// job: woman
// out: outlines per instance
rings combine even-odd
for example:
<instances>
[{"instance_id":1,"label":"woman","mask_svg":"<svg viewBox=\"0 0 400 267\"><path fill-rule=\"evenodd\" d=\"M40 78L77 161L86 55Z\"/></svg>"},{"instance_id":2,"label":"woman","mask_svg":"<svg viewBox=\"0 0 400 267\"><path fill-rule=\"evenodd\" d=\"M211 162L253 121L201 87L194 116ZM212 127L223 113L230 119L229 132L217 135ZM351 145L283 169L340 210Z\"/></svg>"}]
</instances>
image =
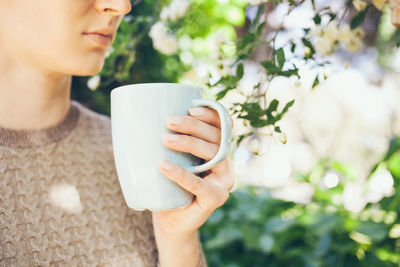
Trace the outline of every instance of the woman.
<instances>
[{"instance_id":1,"label":"woman","mask_svg":"<svg viewBox=\"0 0 400 267\"><path fill-rule=\"evenodd\" d=\"M189 207L178 210L158 212L138 212L127 208L120 189L114 166L109 117L90 110L75 100L70 101L71 76L89 76L98 73L103 67L106 52L114 39L118 27L124 15L131 11L130 0L43 0L39 1L21 0L0 0L0 177L0 266L155 266L206 266L198 237L197 230L215 210L226 201L234 182L230 158L217 165L202 179L173 164L160 164L160 172L197 196ZM169 148L194 154L206 159L213 157L217 150L220 136L218 115L212 109L199 108L192 111L190 116L169 117L166 121L167 127L178 132L191 135L181 135L178 141L173 142L163 137L163 143Z\"/></svg>"}]
</instances>

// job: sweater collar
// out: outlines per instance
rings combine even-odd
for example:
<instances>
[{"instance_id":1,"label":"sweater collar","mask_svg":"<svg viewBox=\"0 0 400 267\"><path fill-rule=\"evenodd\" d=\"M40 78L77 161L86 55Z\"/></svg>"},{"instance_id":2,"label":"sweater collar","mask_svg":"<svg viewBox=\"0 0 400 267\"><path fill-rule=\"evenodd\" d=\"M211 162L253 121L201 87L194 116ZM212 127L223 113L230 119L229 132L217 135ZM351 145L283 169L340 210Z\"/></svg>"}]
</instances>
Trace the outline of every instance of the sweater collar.
<instances>
[{"instance_id":1,"label":"sweater collar","mask_svg":"<svg viewBox=\"0 0 400 267\"><path fill-rule=\"evenodd\" d=\"M70 108L67 114L61 121L56 124L52 126L40 129L28 130L20 130L5 128L0 127L0 146L3 146L17 148L25 148L45 146L46 145L54 142L58 142L67 137L70 133L76 126L80 115L80 111L79 104L75 100L71 100Z\"/></svg>"}]
</instances>

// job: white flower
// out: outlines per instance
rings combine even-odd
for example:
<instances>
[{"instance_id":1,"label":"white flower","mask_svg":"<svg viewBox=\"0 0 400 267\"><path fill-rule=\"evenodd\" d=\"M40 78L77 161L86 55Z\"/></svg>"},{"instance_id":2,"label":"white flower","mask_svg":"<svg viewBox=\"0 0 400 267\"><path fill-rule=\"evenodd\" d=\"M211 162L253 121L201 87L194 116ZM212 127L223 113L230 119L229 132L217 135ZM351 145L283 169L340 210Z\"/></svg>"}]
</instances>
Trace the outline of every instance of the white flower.
<instances>
[{"instance_id":1,"label":"white flower","mask_svg":"<svg viewBox=\"0 0 400 267\"><path fill-rule=\"evenodd\" d=\"M168 30L163 22L159 21L153 25L149 33L149 35L152 39L154 48L164 54L169 55L176 53L178 49L178 43L174 35L168 34Z\"/></svg>"},{"instance_id":2,"label":"white flower","mask_svg":"<svg viewBox=\"0 0 400 267\"><path fill-rule=\"evenodd\" d=\"M316 25L315 27L311 28L312 29L308 32L307 37L321 37L323 33L323 30L320 25Z\"/></svg>"},{"instance_id":3,"label":"white flower","mask_svg":"<svg viewBox=\"0 0 400 267\"><path fill-rule=\"evenodd\" d=\"M154 39L153 41L153 45L155 49L166 55L170 55L175 54L178 50L178 44L176 38L172 35L165 35L161 38L159 39L154 42Z\"/></svg>"},{"instance_id":4,"label":"white flower","mask_svg":"<svg viewBox=\"0 0 400 267\"><path fill-rule=\"evenodd\" d=\"M363 38L365 35L364 31L360 28L357 28L352 31L353 35L357 36L355 37Z\"/></svg>"},{"instance_id":5,"label":"white flower","mask_svg":"<svg viewBox=\"0 0 400 267\"><path fill-rule=\"evenodd\" d=\"M96 90L100 83L100 75L94 75L96 76L92 76L89 80L88 78L87 84L88 88L94 91L95 90Z\"/></svg>"},{"instance_id":6,"label":"white flower","mask_svg":"<svg viewBox=\"0 0 400 267\"><path fill-rule=\"evenodd\" d=\"M162 21L167 21L169 17L169 8L170 7L167 6L163 7L163 8L160 14L160 17Z\"/></svg>"},{"instance_id":7,"label":"white flower","mask_svg":"<svg viewBox=\"0 0 400 267\"><path fill-rule=\"evenodd\" d=\"M362 38L364 35L363 29L357 28L354 30L352 32L348 24L342 26L340 30L339 37L339 41L344 44L346 49L352 52L356 52L360 50L362 46Z\"/></svg>"},{"instance_id":8,"label":"white flower","mask_svg":"<svg viewBox=\"0 0 400 267\"><path fill-rule=\"evenodd\" d=\"M361 0L353 0L353 5L357 11L361 11L365 9L367 4L365 1Z\"/></svg>"},{"instance_id":9,"label":"white flower","mask_svg":"<svg viewBox=\"0 0 400 267\"><path fill-rule=\"evenodd\" d=\"M321 55L324 56L331 55L334 49L334 42L329 38L322 38L318 40L315 46L316 52Z\"/></svg>"},{"instance_id":10,"label":"white flower","mask_svg":"<svg viewBox=\"0 0 400 267\"><path fill-rule=\"evenodd\" d=\"M230 67L233 63L234 62L232 58L227 58L225 59L219 60L217 63L217 71L220 76L224 76L230 74L231 74L232 68Z\"/></svg>"},{"instance_id":11,"label":"white flower","mask_svg":"<svg viewBox=\"0 0 400 267\"><path fill-rule=\"evenodd\" d=\"M364 208L367 203L363 195L363 190L362 185L353 183L348 183L345 187L342 194L344 207L347 210L353 212L360 212Z\"/></svg>"},{"instance_id":12,"label":"white flower","mask_svg":"<svg viewBox=\"0 0 400 267\"><path fill-rule=\"evenodd\" d=\"M190 5L190 2L186 0L175 0L168 6L164 6L160 14L160 18L164 21L171 20L171 21L175 21L185 15Z\"/></svg>"},{"instance_id":13,"label":"white flower","mask_svg":"<svg viewBox=\"0 0 400 267\"><path fill-rule=\"evenodd\" d=\"M150 30L149 35L152 39L155 39L159 37L167 34L167 29L164 23L160 21L159 21L152 26Z\"/></svg>"},{"instance_id":14,"label":"white flower","mask_svg":"<svg viewBox=\"0 0 400 267\"><path fill-rule=\"evenodd\" d=\"M191 49L192 45L192 39L187 35L183 35L185 36L180 37L178 41L179 45L179 48L182 50L187 50Z\"/></svg>"},{"instance_id":15,"label":"white flower","mask_svg":"<svg viewBox=\"0 0 400 267\"><path fill-rule=\"evenodd\" d=\"M354 36L344 45L346 45L346 49L352 52L356 52L360 50L362 46L362 41L361 39Z\"/></svg>"},{"instance_id":16,"label":"white flower","mask_svg":"<svg viewBox=\"0 0 400 267\"><path fill-rule=\"evenodd\" d=\"M384 7L387 2L387 0L372 0L372 2L377 9L379 10L383 10Z\"/></svg>"},{"instance_id":17,"label":"white flower","mask_svg":"<svg viewBox=\"0 0 400 267\"><path fill-rule=\"evenodd\" d=\"M187 65L191 65L194 62L195 58L193 54L191 53L193 52L187 51L183 51L180 55L180 59L183 63Z\"/></svg>"},{"instance_id":18,"label":"white flower","mask_svg":"<svg viewBox=\"0 0 400 267\"><path fill-rule=\"evenodd\" d=\"M261 83L266 81L265 71L261 68L259 64L258 64L254 62L248 61L244 63L244 74L238 84L238 89L243 93L246 95L251 95L254 91L254 87L259 84L261 85Z\"/></svg>"},{"instance_id":19,"label":"white flower","mask_svg":"<svg viewBox=\"0 0 400 267\"><path fill-rule=\"evenodd\" d=\"M105 55L105 57L108 57L110 54L114 52L114 50L112 46L110 46Z\"/></svg>"},{"instance_id":20,"label":"white flower","mask_svg":"<svg viewBox=\"0 0 400 267\"><path fill-rule=\"evenodd\" d=\"M338 40L339 35L339 31L338 27L335 23L331 22L331 24L330 22L326 28L325 28L323 33L323 37L328 39L332 42Z\"/></svg>"},{"instance_id":21,"label":"white flower","mask_svg":"<svg viewBox=\"0 0 400 267\"><path fill-rule=\"evenodd\" d=\"M308 183L302 182L300 183L293 183L279 189L272 190L271 193L274 198L277 198L285 201L289 201L301 204L306 204L310 202L315 190L313 186Z\"/></svg>"},{"instance_id":22,"label":"white flower","mask_svg":"<svg viewBox=\"0 0 400 267\"><path fill-rule=\"evenodd\" d=\"M345 43L349 42L349 41L352 37L352 32L349 25L348 24L344 24L339 30L339 34L338 38L341 43Z\"/></svg>"}]
</instances>

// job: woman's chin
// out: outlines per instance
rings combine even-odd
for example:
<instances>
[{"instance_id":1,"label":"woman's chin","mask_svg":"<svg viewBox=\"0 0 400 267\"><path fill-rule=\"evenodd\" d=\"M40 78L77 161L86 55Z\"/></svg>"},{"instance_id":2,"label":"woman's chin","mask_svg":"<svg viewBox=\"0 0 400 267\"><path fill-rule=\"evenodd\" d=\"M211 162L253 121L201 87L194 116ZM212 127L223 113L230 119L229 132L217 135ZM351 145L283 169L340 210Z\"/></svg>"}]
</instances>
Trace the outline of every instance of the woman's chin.
<instances>
[{"instance_id":1,"label":"woman's chin","mask_svg":"<svg viewBox=\"0 0 400 267\"><path fill-rule=\"evenodd\" d=\"M81 64L83 65L73 70L70 74L76 76L92 76L98 74L102 69L104 65L104 61L100 64Z\"/></svg>"}]
</instances>

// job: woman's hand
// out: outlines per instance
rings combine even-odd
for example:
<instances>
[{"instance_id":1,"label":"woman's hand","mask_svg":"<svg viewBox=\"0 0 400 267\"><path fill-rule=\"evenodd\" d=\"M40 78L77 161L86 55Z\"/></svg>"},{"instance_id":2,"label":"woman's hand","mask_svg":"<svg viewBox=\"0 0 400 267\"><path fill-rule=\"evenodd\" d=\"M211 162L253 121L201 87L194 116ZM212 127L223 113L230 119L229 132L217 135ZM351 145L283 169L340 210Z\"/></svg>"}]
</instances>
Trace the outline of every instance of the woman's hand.
<instances>
[{"instance_id":1,"label":"woman's hand","mask_svg":"<svg viewBox=\"0 0 400 267\"><path fill-rule=\"evenodd\" d=\"M175 164L163 161L160 165L161 172L168 178L175 182L188 191L195 195L194 201L188 206L180 209L166 211L153 211L153 220L155 229L164 235L173 236L177 238L193 235L201 225L203 225L215 209L223 205L229 197L229 193L235 183L232 167L232 159L228 156L225 160L221 162L214 167L202 178L194 174L189 172ZM173 134L169 136L173 139L163 136L162 142L169 148L175 150L190 153L207 161L213 158L216 154L218 150L220 142L220 121L217 111L210 108L203 107L191 109L190 116L179 115L167 117L166 124L169 129L182 134Z\"/></svg>"}]
</instances>

